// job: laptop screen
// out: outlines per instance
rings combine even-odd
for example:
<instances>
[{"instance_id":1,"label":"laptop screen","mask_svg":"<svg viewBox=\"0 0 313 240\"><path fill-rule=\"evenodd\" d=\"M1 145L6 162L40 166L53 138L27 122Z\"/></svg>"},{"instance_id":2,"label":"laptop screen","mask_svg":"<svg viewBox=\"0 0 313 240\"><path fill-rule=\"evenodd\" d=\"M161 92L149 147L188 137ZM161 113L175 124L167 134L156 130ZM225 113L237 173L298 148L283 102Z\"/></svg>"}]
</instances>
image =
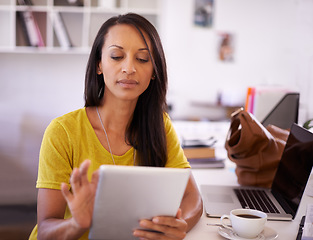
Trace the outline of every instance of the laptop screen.
<instances>
[{"instance_id":1,"label":"laptop screen","mask_svg":"<svg viewBox=\"0 0 313 240\"><path fill-rule=\"evenodd\" d=\"M313 164L313 134L301 127L296 124L292 124L289 136L278 168L273 182L272 187L273 194L278 193L287 203L291 208L291 214L294 216L296 213L302 197L305 187L310 175Z\"/></svg>"},{"instance_id":2,"label":"laptop screen","mask_svg":"<svg viewBox=\"0 0 313 240\"><path fill-rule=\"evenodd\" d=\"M292 123L297 123L298 121L299 98L299 93L287 93L281 100L269 113L262 121L263 126L267 126L268 124L272 124L278 127L285 129L289 129L292 125Z\"/></svg>"}]
</instances>

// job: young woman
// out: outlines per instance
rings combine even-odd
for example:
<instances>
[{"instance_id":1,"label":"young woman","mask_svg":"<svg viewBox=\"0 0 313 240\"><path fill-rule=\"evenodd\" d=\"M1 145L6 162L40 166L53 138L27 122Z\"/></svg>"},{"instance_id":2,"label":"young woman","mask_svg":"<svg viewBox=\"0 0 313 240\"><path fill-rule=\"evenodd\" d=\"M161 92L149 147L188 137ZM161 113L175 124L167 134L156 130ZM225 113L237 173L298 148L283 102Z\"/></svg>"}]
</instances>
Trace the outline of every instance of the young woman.
<instances>
[{"instance_id":1,"label":"young woman","mask_svg":"<svg viewBox=\"0 0 313 240\"><path fill-rule=\"evenodd\" d=\"M159 36L152 24L144 18L136 14L130 13L107 20L100 29L93 44L88 63L85 80L85 107L55 119L50 123L44 135L40 153L38 177L37 184L38 192L37 215L38 222L29 239L88 239L88 230L91 225L93 205L98 178L97 170L101 164L131 165L184 168L190 168L166 111L167 75L165 57ZM136 229L132 234L141 239L183 239L188 231L196 224L202 213L202 200L192 175L187 185L181 205L176 217L165 217L157 216L150 220L140 220L140 226L156 231L147 232Z\"/></svg>"}]
</instances>

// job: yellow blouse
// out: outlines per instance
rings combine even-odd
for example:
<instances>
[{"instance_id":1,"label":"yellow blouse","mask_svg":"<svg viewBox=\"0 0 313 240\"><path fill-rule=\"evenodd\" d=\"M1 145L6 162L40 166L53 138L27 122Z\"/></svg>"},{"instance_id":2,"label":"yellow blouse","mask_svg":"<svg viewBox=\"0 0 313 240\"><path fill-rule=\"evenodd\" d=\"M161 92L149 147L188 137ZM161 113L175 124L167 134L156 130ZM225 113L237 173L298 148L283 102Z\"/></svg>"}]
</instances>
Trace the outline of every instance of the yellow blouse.
<instances>
[{"instance_id":1,"label":"yellow blouse","mask_svg":"<svg viewBox=\"0 0 313 240\"><path fill-rule=\"evenodd\" d=\"M91 164L88 173L89 181L93 172L99 168L103 164L113 164L111 154L102 145L97 137L93 128L87 116L85 107L64 115L53 120L47 128L44 135L41 147L39 159L38 177L36 187L38 188L61 189L61 182L69 183L70 178L73 168L78 168L83 161L87 159L91 159ZM168 159L165 167L180 168L191 168L186 158L170 119L168 115L164 113L164 121L167 141ZM121 156L113 155L116 165L133 165L134 161L133 157L134 149L132 148ZM37 239L37 227L36 225L29 239ZM64 218L71 217L69 209L67 207ZM86 232L81 239L88 239L88 232Z\"/></svg>"}]
</instances>

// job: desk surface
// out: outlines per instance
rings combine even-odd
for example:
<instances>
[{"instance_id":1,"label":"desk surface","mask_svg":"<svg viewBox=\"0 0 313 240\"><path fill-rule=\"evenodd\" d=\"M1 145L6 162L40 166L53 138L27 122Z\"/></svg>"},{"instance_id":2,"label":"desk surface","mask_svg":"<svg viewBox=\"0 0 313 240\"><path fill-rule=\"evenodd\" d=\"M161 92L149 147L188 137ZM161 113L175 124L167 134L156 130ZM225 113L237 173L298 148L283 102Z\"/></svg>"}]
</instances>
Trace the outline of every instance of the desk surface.
<instances>
[{"instance_id":1,"label":"desk surface","mask_svg":"<svg viewBox=\"0 0 313 240\"><path fill-rule=\"evenodd\" d=\"M192 171L196 181L199 186L203 184L226 185L237 185L237 178L234 170L236 165L227 159L225 169L193 169ZM267 221L266 226L271 228L275 230L278 234L278 239L285 240L295 240L297 235L300 220L303 215L305 215L306 207L307 203L313 203L313 198L308 196L307 193L308 190L306 189L303 196L296 218L292 221ZM220 223L219 218L212 218L206 217L205 212L201 218L197 225L187 234L186 240L204 240L225 239L218 234L218 226L208 226L207 223ZM312 186L312 174L308 184L308 186Z\"/></svg>"}]
</instances>

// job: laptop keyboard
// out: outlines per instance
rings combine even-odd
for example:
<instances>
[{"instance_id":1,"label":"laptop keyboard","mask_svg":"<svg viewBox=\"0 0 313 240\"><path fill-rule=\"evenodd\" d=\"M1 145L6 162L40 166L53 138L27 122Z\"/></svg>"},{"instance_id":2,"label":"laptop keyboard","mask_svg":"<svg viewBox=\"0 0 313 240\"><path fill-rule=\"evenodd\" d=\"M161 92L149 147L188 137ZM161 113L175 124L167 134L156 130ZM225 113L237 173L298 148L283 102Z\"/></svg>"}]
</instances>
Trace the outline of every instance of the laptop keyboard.
<instances>
[{"instance_id":1,"label":"laptop keyboard","mask_svg":"<svg viewBox=\"0 0 313 240\"><path fill-rule=\"evenodd\" d=\"M235 193L237 196L243 208L248 208L253 209L260 210L266 213L279 213L279 211L271 200L267 195L264 190L246 189L234 189Z\"/></svg>"}]
</instances>

